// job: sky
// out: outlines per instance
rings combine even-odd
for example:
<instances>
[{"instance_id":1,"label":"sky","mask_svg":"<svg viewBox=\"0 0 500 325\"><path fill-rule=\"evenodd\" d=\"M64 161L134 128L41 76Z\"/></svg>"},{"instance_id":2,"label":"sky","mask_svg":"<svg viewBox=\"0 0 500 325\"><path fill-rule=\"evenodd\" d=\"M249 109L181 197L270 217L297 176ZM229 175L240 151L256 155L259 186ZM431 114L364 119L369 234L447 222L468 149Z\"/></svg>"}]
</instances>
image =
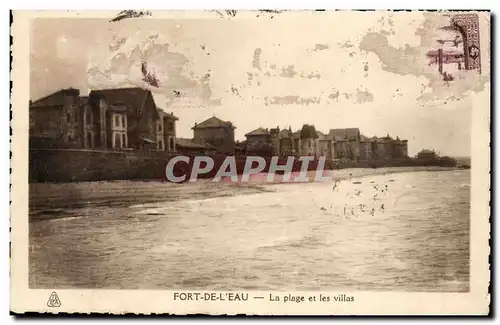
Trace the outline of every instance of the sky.
<instances>
[{"instance_id":1,"label":"sky","mask_svg":"<svg viewBox=\"0 0 500 325\"><path fill-rule=\"evenodd\" d=\"M232 121L236 128L236 140L244 140L245 134L259 127L299 129L304 124L312 124L326 134L332 128L358 127L365 136L398 136L409 141L409 154L413 155L423 149L434 149L444 155L470 156L471 116L475 96L489 91L489 60L483 53L489 53L489 42L482 41L483 64L482 72L449 70L456 74L454 82L444 83L435 66L428 64L427 51L442 46L435 40L443 37L441 27L449 24L449 18L440 13L336 12L323 13L305 12L286 12L278 14L255 12L237 12L234 17L224 13L205 13L163 16L155 12L151 17L110 22L108 18L94 18L64 19L38 18L32 24L30 60L30 99L35 100L63 88L78 88L83 96L93 89L113 88L134 86L145 87L140 71L141 62L146 62L149 70L159 78L160 86L152 89L157 106L178 116L177 137L192 138L192 125L213 116Z\"/></svg>"}]
</instances>

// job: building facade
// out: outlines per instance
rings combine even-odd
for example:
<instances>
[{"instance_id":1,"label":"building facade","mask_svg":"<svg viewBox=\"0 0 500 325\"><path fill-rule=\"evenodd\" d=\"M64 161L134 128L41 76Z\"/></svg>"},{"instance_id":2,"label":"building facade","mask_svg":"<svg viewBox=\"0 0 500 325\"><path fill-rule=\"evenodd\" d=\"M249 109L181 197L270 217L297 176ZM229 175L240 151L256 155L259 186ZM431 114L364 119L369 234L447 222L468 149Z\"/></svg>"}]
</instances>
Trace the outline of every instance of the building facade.
<instances>
[{"instance_id":1,"label":"building facade","mask_svg":"<svg viewBox=\"0 0 500 325\"><path fill-rule=\"evenodd\" d=\"M98 90L91 91L88 97L80 97L78 90L69 88L61 90L34 102L30 102L30 136L33 146L38 147L75 148L101 150L140 150L175 151L175 122L177 118L158 109L150 91L140 88L125 88Z\"/></svg>"},{"instance_id":2,"label":"building facade","mask_svg":"<svg viewBox=\"0 0 500 325\"><path fill-rule=\"evenodd\" d=\"M281 130L277 136L278 137L279 149L279 155L284 156L289 156L294 155L296 154L294 149L293 142L293 133L291 129L291 127L287 128L289 129L285 129Z\"/></svg>"},{"instance_id":3,"label":"building facade","mask_svg":"<svg viewBox=\"0 0 500 325\"><path fill-rule=\"evenodd\" d=\"M69 148L75 147L76 148L82 147L84 143L84 132L83 115L86 98L79 96L79 90L71 88L69 89L63 89L40 99L29 103L29 124L30 144L38 146Z\"/></svg>"},{"instance_id":4,"label":"building facade","mask_svg":"<svg viewBox=\"0 0 500 325\"><path fill-rule=\"evenodd\" d=\"M359 128L346 128L344 129L330 129L329 134L331 141L333 141L333 152L332 156L336 159L343 160L347 160L360 161L360 150L361 134Z\"/></svg>"},{"instance_id":5,"label":"building facade","mask_svg":"<svg viewBox=\"0 0 500 325\"><path fill-rule=\"evenodd\" d=\"M225 154L234 155L235 151L235 136L234 131L236 127L230 122L224 121L214 116L200 123L196 123L192 128L194 135L194 141L202 145L209 144L215 148L216 152Z\"/></svg>"},{"instance_id":6,"label":"building facade","mask_svg":"<svg viewBox=\"0 0 500 325\"><path fill-rule=\"evenodd\" d=\"M271 135L268 129L265 129L260 127L246 134L245 135L246 139L245 144L245 150L246 154L253 155L272 156L278 149L279 151L279 146L276 142L271 140Z\"/></svg>"},{"instance_id":7,"label":"building facade","mask_svg":"<svg viewBox=\"0 0 500 325\"><path fill-rule=\"evenodd\" d=\"M176 151L176 121L179 119L172 114L174 113L167 113L161 109L157 109L159 118L156 122L156 137L157 149L159 150L172 152Z\"/></svg>"},{"instance_id":8,"label":"building facade","mask_svg":"<svg viewBox=\"0 0 500 325\"><path fill-rule=\"evenodd\" d=\"M246 134L246 141L244 141L244 147L239 151L249 154L258 154L286 156L297 155L318 157L323 156L330 160L340 160L361 162L365 161L379 161L400 160L408 157L408 140L394 139L388 135L380 138L376 137L369 138L361 134L359 128L331 129L327 135L315 129L314 125L304 124L301 129L293 132L291 128L281 130L277 127L273 129L265 129L261 127Z\"/></svg>"},{"instance_id":9,"label":"building facade","mask_svg":"<svg viewBox=\"0 0 500 325\"><path fill-rule=\"evenodd\" d=\"M202 145L192 140L192 139L179 138L175 140L176 152L185 155L213 155L215 152L215 148L208 144Z\"/></svg>"}]
</instances>

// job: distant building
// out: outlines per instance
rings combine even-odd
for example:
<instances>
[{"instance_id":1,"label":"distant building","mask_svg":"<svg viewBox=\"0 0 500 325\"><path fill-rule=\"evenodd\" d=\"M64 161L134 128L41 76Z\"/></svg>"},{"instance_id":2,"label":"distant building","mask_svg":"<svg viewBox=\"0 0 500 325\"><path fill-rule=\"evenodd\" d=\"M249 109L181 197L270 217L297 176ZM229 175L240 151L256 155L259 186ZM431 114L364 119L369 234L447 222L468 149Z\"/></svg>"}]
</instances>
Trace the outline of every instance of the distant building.
<instances>
[{"instance_id":1,"label":"distant building","mask_svg":"<svg viewBox=\"0 0 500 325\"><path fill-rule=\"evenodd\" d=\"M361 136L359 128L347 128L343 129L330 129L329 134L328 134L334 143L333 146L334 146L333 155L336 159L353 160L360 160L360 148Z\"/></svg>"},{"instance_id":2,"label":"distant building","mask_svg":"<svg viewBox=\"0 0 500 325\"><path fill-rule=\"evenodd\" d=\"M437 155L435 151L433 150L424 149L417 154L417 158L421 160L432 160L437 158Z\"/></svg>"},{"instance_id":3,"label":"distant building","mask_svg":"<svg viewBox=\"0 0 500 325\"><path fill-rule=\"evenodd\" d=\"M284 156L289 156L294 155L296 154L294 149L293 142L293 133L291 129L291 126L287 129L280 130L277 136L278 137L279 147L279 155Z\"/></svg>"},{"instance_id":4,"label":"distant building","mask_svg":"<svg viewBox=\"0 0 500 325\"><path fill-rule=\"evenodd\" d=\"M127 148L134 149L145 149L149 150L157 148L156 140L157 134L156 130L157 126L157 122L160 118L151 91L140 88L118 88L116 89L94 90L89 93L88 108L97 121L93 125L98 147L102 148L123 149Z\"/></svg>"},{"instance_id":5,"label":"distant building","mask_svg":"<svg viewBox=\"0 0 500 325\"><path fill-rule=\"evenodd\" d=\"M71 88L60 90L54 93L34 101L30 101L29 108L29 132L31 145L39 146L58 147L74 147L79 148L84 146L84 108L87 98L79 96L79 90Z\"/></svg>"},{"instance_id":6,"label":"distant building","mask_svg":"<svg viewBox=\"0 0 500 325\"><path fill-rule=\"evenodd\" d=\"M396 159L403 159L408 157L408 141L406 140L401 140L398 135L394 143L394 149L393 151L395 160Z\"/></svg>"},{"instance_id":7,"label":"distant building","mask_svg":"<svg viewBox=\"0 0 500 325\"><path fill-rule=\"evenodd\" d=\"M235 127L231 122L224 121L214 116L200 123L197 123L192 127L194 135L194 141L202 145L209 144L213 146L216 150L216 152L226 154L235 154L235 137L234 133Z\"/></svg>"},{"instance_id":8,"label":"distant building","mask_svg":"<svg viewBox=\"0 0 500 325\"><path fill-rule=\"evenodd\" d=\"M372 159L379 161L400 160L408 157L408 144L407 140L400 140L398 136L395 140L387 134L385 137L378 138L374 137L371 139L372 143Z\"/></svg>"},{"instance_id":9,"label":"distant building","mask_svg":"<svg viewBox=\"0 0 500 325\"><path fill-rule=\"evenodd\" d=\"M359 128L331 129L327 135L316 129L314 125L304 124L301 129L293 132L291 128L281 130L277 127L271 129L260 127L246 134L246 140L238 144L238 154L293 156L294 155L322 157L332 160L339 160L360 162L365 161L388 161L405 159L408 155L408 140L394 139L388 135L384 137L374 137L370 138L361 134Z\"/></svg>"},{"instance_id":10,"label":"distant building","mask_svg":"<svg viewBox=\"0 0 500 325\"><path fill-rule=\"evenodd\" d=\"M334 145L333 138L329 135L327 135L319 131L317 131L318 138L317 139L317 155L326 157L328 159L334 159L333 153L334 151Z\"/></svg>"},{"instance_id":11,"label":"distant building","mask_svg":"<svg viewBox=\"0 0 500 325\"><path fill-rule=\"evenodd\" d=\"M184 155L211 155L215 153L216 149L209 144L202 145L198 143L191 139L177 138L175 141L176 148L176 152L180 153Z\"/></svg>"},{"instance_id":12,"label":"distant building","mask_svg":"<svg viewBox=\"0 0 500 325\"><path fill-rule=\"evenodd\" d=\"M374 138L375 145L374 158L379 161L388 160L392 159L393 153L393 147L394 149L393 142L394 141L388 134L387 136L379 138Z\"/></svg>"},{"instance_id":13,"label":"distant building","mask_svg":"<svg viewBox=\"0 0 500 325\"><path fill-rule=\"evenodd\" d=\"M361 134L360 139L360 160L363 161L369 161L373 160L374 156L374 153L376 153L376 138L369 138Z\"/></svg>"},{"instance_id":14,"label":"distant building","mask_svg":"<svg viewBox=\"0 0 500 325\"><path fill-rule=\"evenodd\" d=\"M171 152L176 151L176 121L179 119L172 114L174 113L166 113L161 109L157 109L159 118L156 123L157 133L156 131L157 150L165 150Z\"/></svg>"},{"instance_id":15,"label":"distant building","mask_svg":"<svg viewBox=\"0 0 500 325\"><path fill-rule=\"evenodd\" d=\"M299 136L297 144L298 144L297 148L300 155L305 156L318 156L318 135L314 125L304 124L298 135Z\"/></svg>"},{"instance_id":16,"label":"distant building","mask_svg":"<svg viewBox=\"0 0 500 325\"><path fill-rule=\"evenodd\" d=\"M271 138L269 130L260 127L246 134L245 135L246 139L245 144L246 142L246 153L250 155L258 155L269 156L273 155L276 150L280 150L276 146L276 142L274 143L275 147L271 142Z\"/></svg>"},{"instance_id":17,"label":"distant building","mask_svg":"<svg viewBox=\"0 0 500 325\"><path fill-rule=\"evenodd\" d=\"M270 141L270 145L272 149L272 155L275 156L280 156L282 148L281 149L280 129L278 125L276 128L271 128L269 132Z\"/></svg>"},{"instance_id":18,"label":"distant building","mask_svg":"<svg viewBox=\"0 0 500 325\"><path fill-rule=\"evenodd\" d=\"M236 141L235 146L235 155L246 155L246 140L244 141Z\"/></svg>"}]
</instances>

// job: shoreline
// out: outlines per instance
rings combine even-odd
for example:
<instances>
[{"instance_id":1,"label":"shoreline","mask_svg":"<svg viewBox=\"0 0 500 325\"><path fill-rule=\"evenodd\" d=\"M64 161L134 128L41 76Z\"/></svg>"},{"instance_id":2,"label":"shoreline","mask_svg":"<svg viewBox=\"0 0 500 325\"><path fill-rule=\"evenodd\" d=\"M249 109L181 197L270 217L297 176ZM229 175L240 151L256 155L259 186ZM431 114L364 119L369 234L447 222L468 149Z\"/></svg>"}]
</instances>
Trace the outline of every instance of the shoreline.
<instances>
[{"instance_id":1,"label":"shoreline","mask_svg":"<svg viewBox=\"0 0 500 325\"><path fill-rule=\"evenodd\" d=\"M373 169L369 169L361 168L361 170L368 172L364 173L358 173L360 174L352 173L352 178L360 178L368 176L400 173L413 172L439 172L446 171L465 170L457 167L426 166L419 166L409 167L405 166L403 167L385 167ZM360 170L360 168L347 168L346 170ZM332 179L335 180L343 180L347 178L345 176L338 179ZM375 170L377 172L371 172Z\"/></svg>"},{"instance_id":2,"label":"shoreline","mask_svg":"<svg viewBox=\"0 0 500 325\"><path fill-rule=\"evenodd\" d=\"M411 172L435 172L448 171L463 170L463 169L455 167L424 166L412 167L404 166L406 167L383 167L374 169L372 168L351 168L331 170L325 170L324 175L327 179L318 181L314 179L317 171L308 171L306 176L311 179L308 181L293 181L294 177L298 176L299 172L293 172L291 177L292 181L282 181L282 175L276 175L274 181L266 181L267 173L256 174L251 176L249 182L233 182L227 178L221 182L230 184L244 186L248 184L260 186L284 184L318 183L322 183L336 181L340 181L350 179L357 179L370 176L391 174Z\"/></svg>"},{"instance_id":3,"label":"shoreline","mask_svg":"<svg viewBox=\"0 0 500 325\"><path fill-rule=\"evenodd\" d=\"M290 183L261 181L257 178L246 182L240 182L234 183L229 180L216 183L208 179L201 179L192 183L173 183L165 181L139 181L135 180L59 183L29 183L30 214L35 214L39 211L50 210L62 208L83 208L104 206L111 207L121 207L148 203L177 201L189 199L203 199L254 194L272 191L269 186L274 186L282 184L301 184L297 182ZM336 180L358 179L369 176L409 172L423 172L428 171L433 172L462 170L458 168L442 167L389 167L374 169L365 169L355 168L330 171L332 175L328 182Z\"/></svg>"}]
</instances>

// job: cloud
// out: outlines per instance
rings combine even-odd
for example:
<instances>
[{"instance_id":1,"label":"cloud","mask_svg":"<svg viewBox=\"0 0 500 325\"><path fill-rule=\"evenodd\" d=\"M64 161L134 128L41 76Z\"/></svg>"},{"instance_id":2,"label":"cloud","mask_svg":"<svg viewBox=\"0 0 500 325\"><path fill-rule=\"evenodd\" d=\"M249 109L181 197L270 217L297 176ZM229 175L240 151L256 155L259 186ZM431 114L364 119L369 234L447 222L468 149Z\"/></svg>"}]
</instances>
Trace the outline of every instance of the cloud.
<instances>
[{"instance_id":1,"label":"cloud","mask_svg":"<svg viewBox=\"0 0 500 325\"><path fill-rule=\"evenodd\" d=\"M265 104L268 105L268 104L275 105L303 105L316 104L320 103L321 99L320 97L302 97L293 95L290 95L286 96L276 96L269 98L270 97L265 97Z\"/></svg>"},{"instance_id":2,"label":"cloud","mask_svg":"<svg viewBox=\"0 0 500 325\"><path fill-rule=\"evenodd\" d=\"M262 49L258 48L257 47L254 51L253 55L253 59L252 64L253 68L260 70L261 70L261 64L260 60L262 52Z\"/></svg>"},{"instance_id":3,"label":"cloud","mask_svg":"<svg viewBox=\"0 0 500 325\"><path fill-rule=\"evenodd\" d=\"M209 73L197 77L190 69L190 60L182 53L178 51L160 33L144 33L140 31L131 37L121 37L115 36L110 43L109 52L100 60L89 62L87 68L87 81L89 89L114 88L132 86L147 88L154 92L165 94L167 98L174 98L179 92L186 96L197 97L208 101L212 95ZM144 61L147 65L147 70L159 80L159 87L153 87L144 82L141 66Z\"/></svg>"},{"instance_id":4,"label":"cloud","mask_svg":"<svg viewBox=\"0 0 500 325\"><path fill-rule=\"evenodd\" d=\"M328 96L328 98L332 99L333 100L338 101L339 99L340 92L337 90L335 91Z\"/></svg>"},{"instance_id":5,"label":"cloud","mask_svg":"<svg viewBox=\"0 0 500 325\"><path fill-rule=\"evenodd\" d=\"M337 43L340 47L341 48L350 48L355 46L349 42L351 41L347 41L343 43Z\"/></svg>"},{"instance_id":6,"label":"cloud","mask_svg":"<svg viewBox=\"0 0 500 325\"><path fill-rule=\"evenodd\" d=\"M301 72L300 77L310 79L319 79L321 78L321 74L312 72L307 74L302 73Z\"/></svg>"},{"instance_id":7,"label":"cloud","mask_svg":"<svg viewBox=\"0 0 500 325\"><path fill-rule=\"evenodd\" d=\"M489 73L485 70L480 74L475 70L459 70L453 72L454 81L445 82L435 66L429 64L427 53L436 43L436 38L441 32L441 27L448 26L450 18L430 13L425 13L422 25L415 29L414 35L420 39L419 44L411 46L406 44L400 47L395 47L389 42L390 37L395 37L396 31L393 20L388 20L388 23L391 27L390 32L385 31L377 32L370 32L364 35L360 41L359 48L363 51L376 54L382 65L382 69L388 72L400 75L412 75L418 77L425 77L427 80L427 84L423 93L414 100L424 102L439 100L446 98L453 98L457 99L464 98L468 93L482 91L489 80ZM481 40L487 54L489 52L489 42Z\"/></svg>"},{"instance_id":8,"label":"cloud","mask_svg":"<svg viewBox=\"0 0 500 325\"><path fill-rule=\"evenodd\" d=\"M374 99L374 98L373 94L368 91L360 91L358 89L355 95L356 97L356 103L360 104L368 102L372 102Z\"/></svg>"},{"instance_id":9,"label":"cloud","mask_svg":"<svg viewBox=\"0 0 500 325\"><path fill-rule=\"evenodd\" d=\"M284 66L281 70L280 76L287 78L292 78L298 73L294 70L294 66L292 65L288 65L285 69Z\"/></svg>"},{"instance_id":10,"label":"cloud","mask_svg":"<svg viewBox=\"0 0 500 325\"><path fill-rule=\"evenodd\" d=\"M327 44L315 44L315 45L314 49L311 50L315 51L319 51L329 49L329 45Z\"/></svg>"}]
</instances>

